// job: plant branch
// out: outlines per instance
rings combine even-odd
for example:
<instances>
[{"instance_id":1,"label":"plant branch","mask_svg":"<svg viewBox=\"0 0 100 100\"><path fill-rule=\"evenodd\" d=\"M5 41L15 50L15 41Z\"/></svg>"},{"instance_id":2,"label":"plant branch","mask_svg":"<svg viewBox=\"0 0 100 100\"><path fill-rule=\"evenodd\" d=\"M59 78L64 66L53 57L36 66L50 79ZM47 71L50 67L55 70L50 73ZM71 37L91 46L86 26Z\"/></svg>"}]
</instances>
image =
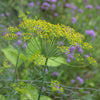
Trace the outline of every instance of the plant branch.
<instances>
[{"instance_id":1,"label":"plant branch","mask_svg":"<svg viewBox=\"0 0 100 100\"><path fill-rule=\"evenodd\" d=\"M38 98L38 100L40 100L41 95L43 86L44 85L45 73L46 71L48 58L46 58L44 69L42 81L40 90Z\"/></svg>"}]
</instances>

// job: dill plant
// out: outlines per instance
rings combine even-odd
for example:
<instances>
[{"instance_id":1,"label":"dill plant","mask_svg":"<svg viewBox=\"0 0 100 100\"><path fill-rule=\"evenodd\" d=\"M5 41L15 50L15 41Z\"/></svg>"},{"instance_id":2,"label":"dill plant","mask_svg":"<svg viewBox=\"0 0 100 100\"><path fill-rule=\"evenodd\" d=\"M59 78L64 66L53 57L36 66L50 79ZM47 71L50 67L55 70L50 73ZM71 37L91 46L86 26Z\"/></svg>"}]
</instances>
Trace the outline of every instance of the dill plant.
<instances>
[{"instance_id":1,"label":"dill plant","mask_svg":"<svg viewBox=\"0 0 100 100\"><path fill-rule=\"evenodd\" d=\"M20 39L28 44L26 49L27 57L30 57L31 61L35 63L33 64L40 65L44 66L44 69L42 81L40 91L38 98L38 100L40 100L41 95L43 86L44 85L45 75L46 67L47 69L50 63L50 60L57 61L56 59L60 57L63 58L63 62L61 61L62 59L61 59L56 63L62 62L61 64L64 64L74 66L85 66L83 65L89 62L89 63L95 66L97 66L96 60L93 57L89 56L88 55L85 59L84 55L87 54L91 53L93 49L92 45L86 42L85 43L85 38L82 34L78 33L76 33L74 29L69 26L62 25L59 24L55 25L45 21L46 20L42 20L35 18L36 19L27 18L27 17L23 12L20 17L24 18L23 19L23 20L19 25L18 27L8 27L7 32L7 33L4 37L5 39L12 40L18 40L19 38L19 36L15 34L18 32L21 32L22 34L21 36L20 34ZM72 48L74 47L76 48L71 51L71 47ZM73 52L73 56L72 54Z\"/></svg>"}]
</instances>

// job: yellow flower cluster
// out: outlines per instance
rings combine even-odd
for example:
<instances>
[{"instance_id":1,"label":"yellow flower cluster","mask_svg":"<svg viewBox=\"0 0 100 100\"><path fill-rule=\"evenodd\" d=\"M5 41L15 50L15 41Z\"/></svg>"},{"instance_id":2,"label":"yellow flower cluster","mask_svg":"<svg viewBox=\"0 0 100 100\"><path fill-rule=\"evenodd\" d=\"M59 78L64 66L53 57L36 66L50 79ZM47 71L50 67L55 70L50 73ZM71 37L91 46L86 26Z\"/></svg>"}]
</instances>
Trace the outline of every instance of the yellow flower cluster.
<instances>
[{"instance_id":1,"label":"yellow flower cluster","mask_svg":"<svg viewBox=\"0 0 100 100\"><path fill-rule=\"evenodd\" d=\"M25 16L25 20L19 24L18 28L16 27L9 27L7 31L9 33L3 37L7 38L7 37L12 39L10 40L17 38L19 38L19 36L16 35L16 32L21 32L22 36L21 34L20 39L26 41L24 40L29 41L31 41L33 39L38 38L39 42L44 41L44 43L40 43L41 52L42 53L36 54L35 52L32 57L35 62L35 64L40 64L38 65L44 64L45 60L45 57L52 57L50 56L57 54L57 51L61 53L65 53L67 50L69 53L69 47L67 47L71 45L76 46L76 44L79 44L81 48L85 50L86 49L93 49L93 48L89 43L82 41L85 39L84 35L80 34L81 33L76 33L74 29L69 26L66 26L61 24L61 25L59 24L55 25L45 21L45 20L29 19L28 20L24 13L23 15L22 13L22 16ZM57 43L59 40L65 43L64 44L63 46L58 46ZM77 59L76 57L77 61L81 61L83 64L84 58L82 58L78 57ZM48 45L48 46L46 45L47 43ZM53 46L50 45L54 44L53 45ZM46 54L41 54L44 53ZM46 39L46 43L45 41ZM49 46L49 50L48 48ZM52 55L50 55L51 53Z\"/></svg>"},{"instance_id":2,"label":"yellow flower cluster","mask_svg":"<svg viewBox=\"0 0 100 100\"><path fill-rule=\"evenodd\" d=\"M32 57L33 61L34 59L34 64L37 65L37 64L40 65L44 65L45 63L45 57L41 56L43 55L38 54L34 54Z\"/></svg>"},{"instance_id":3,"label":"yellow flower cluster","mask_svg":"<svg viewBox=\"0 0 100 100\"><path fill-rule=\"evenodd\" d=\"M69 27L69 26L62 25L56 24L58 25L54 25L50 23L45 21L46 20L36 20L28 19L24 21L20 24L19 25L19 29L15 27L16 28L12 27L9 27L8 30L9 34L7 35L10 35L14 33L14 34L19 31L20 31L20 29L24 31L24 34L27 33L31 38L33 33L34 33L38 36L44 38L56 37L58 38L62 37L66 37L66 38L70 44L74 44L77 43L81 44L82 42L82 35L78 34L80 33L75 33L75 30L74 29ZM28 38L25 36L27 35L23 35L24 40L26 37L28 40L30 39L28 36ZM10 29L10 33L9 31Z\"/></svg>"},{"instance_id":4,"label":"yellow flower cluster","mask_svg":"<svg viewBox=\"0 0 100 100\"><path fill-rule=\"evenodd\" d=\"M69 47L63 46L58 46L56 47L60 49L59 50L63 53L67 52L65 51L69 52Z\"/></svg>"},{"instance_id":5,"label":"yellow flower cluster","mask_svg":"<svg viewBox=\"0 0 100 100\"><path fill-rule=\"evenodd\" d=\"M87 58L90 64L95 65L93 66L97 66L97 64L96 60L92 57L88 56Z\"/></svg>"},{"instance_id":6,"label":"yellow flower cluster","mask_svg":"<svg viewBox=\"0 0 100 100\"><path fill-rule=\"evenodd\" d=\"M57 91L64 92L64 89L60 86L60 82L59 82L56 80L52 80L51 83L52 91Z\"/></svg>"},{"instance_id":7,"label":"yellow flower cluster","mask_svg":"<svg viewBox=\"0 0 100 100\"><path fill-rule=\"evenodd\" d=\"M88 44L90 43L84 42L83 45L83 47L81 48L86 49L93 49L92 45Z\"/></svg>"},{"instance_id":8,"label":"yellow flower cluster","mask_svg":"<svg viewBox=\"0 0 100 100\"><path fill-rule=\"evenodd\" d=\"M26 89L25 84L24 82L21 82L18 84L13 83L15 84L11 84L11 87L15 89L14 90L18 92L19 93L24 94L25 92L25 87Z\"/></svg>"},{"instance_id":9,"label":"yellow flower cluster","mask_svg":"<svg viewBox=\"0 0 100 100\"><path fill-rule=\"evenodd\" d=\"M78 64L84 64L84 60L86 60L79 54L75 54L76 58L76 61L80 63Z\"/></svg>"}]
</instances>

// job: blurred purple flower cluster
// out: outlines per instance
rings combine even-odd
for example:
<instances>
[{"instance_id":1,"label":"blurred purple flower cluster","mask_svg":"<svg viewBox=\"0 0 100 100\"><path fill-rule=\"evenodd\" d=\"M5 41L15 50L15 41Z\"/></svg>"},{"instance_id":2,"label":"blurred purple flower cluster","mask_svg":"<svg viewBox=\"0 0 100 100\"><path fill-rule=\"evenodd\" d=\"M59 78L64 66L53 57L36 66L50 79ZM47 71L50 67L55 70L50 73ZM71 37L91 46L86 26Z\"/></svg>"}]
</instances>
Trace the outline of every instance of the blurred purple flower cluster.
<instances>
[{"instance_id":1,"label":"blurred purple flower cluster","mask_svg":"<svg viewBox=\"0 0 100 100\"><path fill-rule=\"evenodd\" d=\"M9 16L9 13L7 12L4 14L5 13L0 14L1 17L4 17L5 15L8 16Z\"/></svg>"},{"instance_id":2,"label":"blurred purple flower cluster","mask_svg":"<svg viewBox=\"0 0 100 100\"><path fill-rule=\"evenodd\" d=\"M76 44L76 48L75 46L71 46L69 50L70 50L70 53L66 52L65 54L67 57L66 61L69 62L71 62L71 58L72 60L74 58L74 54L76 53L74 53L76 49L78 52L78 53L83 54L83 50L82 49L79 45L80 44Z\"/></svg>"},{"instance_id":3,"label":"blurred purple flower cluster","mask_svg":"<svg viewBox=\"0 0 100 100\"><path fill-rule=\"evenodd\" d=\"M78 75L76 78L80 83L81 84L85 83L84 82L84 79L79 77ZM72 78L71 83L75 83L75 79L73 79Z\"/></svg>"},{"instance_id":4,"label":"blurred purple flower cluster","mask_svg":"<svg viewBox=\"0 0 100 100\"><path fill-rule=\"evenodd\" d=\"M92 30L87 30L84 32L92 37L95 37L95 32Z\"/></svg>"}]
</instances>

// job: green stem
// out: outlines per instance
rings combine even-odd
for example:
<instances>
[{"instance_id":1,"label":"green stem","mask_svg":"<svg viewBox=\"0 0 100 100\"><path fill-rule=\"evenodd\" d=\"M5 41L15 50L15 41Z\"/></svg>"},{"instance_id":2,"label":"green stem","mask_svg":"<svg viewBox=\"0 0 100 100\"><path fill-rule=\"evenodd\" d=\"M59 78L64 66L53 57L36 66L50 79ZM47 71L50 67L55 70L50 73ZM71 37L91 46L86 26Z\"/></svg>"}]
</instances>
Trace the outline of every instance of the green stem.
<instances>
[{"instance_id":1,"label":"green stem","mask_svg":"<svg viewBox=\"0 0 100 100\"><path fill-rule=\"evenodd\" d=\"M16 61L15 73L15 80L17 80L17 71L18 63L20 52L18 50L17 62Z\"/></svg>"},{"instance_id":2,"label":"green stem","mask_svg":"<svg viewBox=\"0 0 100 100\"><path fill-rule=\"evenodd\" d=\"M46 71L48 58L46 58L44 69L42 81L40 90L38 98L38 100L40 100L41 95L43 86L44 85L45 73Z\"/></svg>"}]
</instances>

